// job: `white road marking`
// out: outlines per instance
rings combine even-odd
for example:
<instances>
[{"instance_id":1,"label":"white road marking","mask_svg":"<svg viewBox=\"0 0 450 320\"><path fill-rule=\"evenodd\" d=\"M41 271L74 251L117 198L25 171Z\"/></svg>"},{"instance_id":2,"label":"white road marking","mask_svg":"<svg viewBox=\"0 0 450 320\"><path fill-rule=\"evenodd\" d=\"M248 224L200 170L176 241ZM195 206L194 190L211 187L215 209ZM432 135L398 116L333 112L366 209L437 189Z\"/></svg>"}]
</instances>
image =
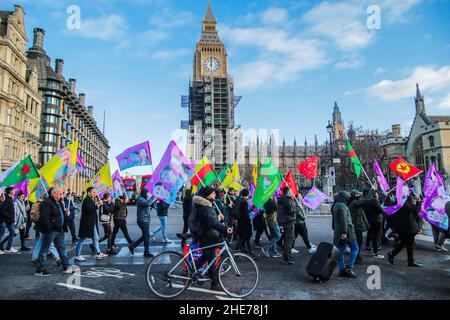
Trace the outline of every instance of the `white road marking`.
<instances>
[{"instance_id":1,"label":"white road marking","mask_svg":"<svg viewBox=\"0 0 450 320\"><path fill-rule=\"evenodd\" d=\"M69 289L75 289L89 292L99 294L104 294L105 292L98 290L88 288L74 285L72 285L65 283L59 283L55 284L57 285L68 288Z\"/></svg>"},{"instance_id":2,"label":"white road marking","mask_svg":"<svg viewBox=\"0 0 450 320\"><path fill-rule=\"evenodd\" d=\"M216 295L216 294L223 295L228 295L224 292L222 292L214 291L202 288L192 287L188 287L188 290L200 292L204 293L208 293ZM183 288L184 286L176 284L172 284L173 287L178 288Z\"/></svg>"},{"instance_id":3,"label":"white road marking","mask_svg":"<svg viewBox=\"0 0 450 320\"><path fill-rule=\"evenodd\" d=\"M236 300L240 301L244 299L239 298L235 298L227 297L216 296L217 299L220 300Z\"/></svg>"}]
</instances>

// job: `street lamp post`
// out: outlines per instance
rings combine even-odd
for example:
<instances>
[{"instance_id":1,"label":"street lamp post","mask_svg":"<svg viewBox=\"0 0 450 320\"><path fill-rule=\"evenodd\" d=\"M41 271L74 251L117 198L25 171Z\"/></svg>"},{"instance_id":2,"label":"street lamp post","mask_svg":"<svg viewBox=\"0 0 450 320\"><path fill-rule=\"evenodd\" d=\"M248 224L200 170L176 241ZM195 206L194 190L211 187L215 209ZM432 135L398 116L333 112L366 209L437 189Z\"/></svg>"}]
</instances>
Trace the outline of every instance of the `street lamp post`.
<instances>
[{"instance_id":1,"label":"street lamp post","mask_svg":"<svg viewBox=\"0 0 450 320\"><path fill-rule=\"evenodd\" d=\"M330 142L330 168L333 167L333 139L332 141L333 126L329 120L326 128L329 134ZM327 183L329 190L330 194L333 195L333 185L332 185L330 177L328 177ZM329 173L328 171L328 173L327 176Z\"/></svg>"}]
</instances>

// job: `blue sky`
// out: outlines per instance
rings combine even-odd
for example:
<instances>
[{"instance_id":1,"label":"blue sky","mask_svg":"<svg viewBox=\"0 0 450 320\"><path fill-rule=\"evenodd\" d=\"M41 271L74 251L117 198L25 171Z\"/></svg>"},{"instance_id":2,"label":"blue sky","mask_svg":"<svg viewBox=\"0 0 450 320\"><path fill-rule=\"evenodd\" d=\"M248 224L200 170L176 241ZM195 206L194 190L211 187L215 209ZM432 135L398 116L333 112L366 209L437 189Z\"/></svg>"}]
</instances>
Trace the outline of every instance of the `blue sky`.
<instances>
[{"instance_id":1,"label":"blue sky","mask_svg":"<svg viewBox=\"0 0 450 320\"><path fill-rule=\"evenodd\" d=\"M322 143L327 137L325 127L331 116L334 100L338 102L346 125L351 121L365 128L386 130L394 123L401 123L403 131L407 132L414 116L415 83L419 82L424 95L428 114L450 114L450 0L371 0L315 1L267 0L250 1L228 0L212 0L213 11L219 23L219 32L228 49L230 72L235 81L235 94L244 96L236 111L237 122L245 129L280 129L280 136L292 143L295 136L302 145L305 139L312 143L316 133ZM11 10L14 3L22 5L26 13L26 29L31 44L33 27L41 27L46 30L45 49L52 59L61 58L65 60L64 77L77 79L77 92L86 93L87 104L94 106L97 122L102 125L103 110L107 112L106 134L111 144L110 158L113 169L117 167L114 157L129 146L146 140L150 141L155 162L159 161L174 131L179 128L180 120L187 119L187 111L180 108L180 95L188 92L194 48L201 31L201 22L207 6L207 0L14 0L1 2L0 10ZM366 11L369 5L378 5L381 15L381 30L368 30L366 23L369 16ZM66 25L69 5L79 6L81 14L81 30L69 30ZM132 173L145 173L141 168Z\"/></svg>"}]
</instances>

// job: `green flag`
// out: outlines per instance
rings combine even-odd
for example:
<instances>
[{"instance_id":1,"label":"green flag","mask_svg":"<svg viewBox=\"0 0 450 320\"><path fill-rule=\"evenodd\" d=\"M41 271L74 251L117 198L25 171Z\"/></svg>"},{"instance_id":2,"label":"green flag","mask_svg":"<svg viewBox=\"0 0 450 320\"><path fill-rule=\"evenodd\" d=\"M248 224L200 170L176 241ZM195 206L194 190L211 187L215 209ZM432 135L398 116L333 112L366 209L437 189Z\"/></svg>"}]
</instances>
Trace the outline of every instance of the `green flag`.
<instances>
[{"instance_id":1,"label":"green flag","mask_svg":"<svg viewBox=\"0 0 450 320\"><path fill-rule=\"evenodd\" d=\"M348 139L347 138L346 142L349 155L351 162L354 166L355 173L358 178L359 178L361 173L362 167L362 165Z\"/></svg>"},{"instance_id":2,"label":"green flag","mask_svg":"<svg viewBox=\"0 0 450 320\"><path fill-rule=\"evenodd\" d=\"M40 175L33 162L31 156L27 156L24 160L19 163L5 178L2 183L2 186L10 186L15 185L24 181L24 180L31 179L40 178Z\"/></svg>"},{"instance_id":3,"label":"green flag","mask_svg":"<svg viewBox=\"0 0 450 320\"><path fill-rule=\"evenodd\" d=\"M258 179L258 183L256 187L253 199L253 203L257 208L262 209L264 205L275 193L278 189L280 185L282 179L281 175L269 157L267 157L265 162L261 166L259 175Z\"/></svg>"},{"instance_id":4,"label":"green flag","mask_svg":"<svg viewBox=\"0 0 450 320\"><path fill-rule=\"evenodd\" d=\"M226 165L223 169L218 176L218 179L223 183L226 178L232 173L231 171L231 167L230 165Z\"/></svg>"}]
</instances>

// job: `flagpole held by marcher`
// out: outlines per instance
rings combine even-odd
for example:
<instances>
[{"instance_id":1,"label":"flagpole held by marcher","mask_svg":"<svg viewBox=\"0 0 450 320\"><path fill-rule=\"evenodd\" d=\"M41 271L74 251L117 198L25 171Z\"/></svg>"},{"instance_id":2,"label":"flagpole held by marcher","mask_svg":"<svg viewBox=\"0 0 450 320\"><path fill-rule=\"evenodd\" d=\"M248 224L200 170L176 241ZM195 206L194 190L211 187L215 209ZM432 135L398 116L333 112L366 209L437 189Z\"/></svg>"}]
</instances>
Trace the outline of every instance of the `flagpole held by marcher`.
<instances>
[{"instance_id":1,"label":"flagpole held by marcher","mask_svg":"<svg viewBox=\"0 0 450 320\"><path fill-rule=\"evenodd\" d=\"M198 178L203 187L207 187L206 186L203 182L201 178L200 178L198 174L194 169L196 177ZM223 215L222 213L215 202L215 201L213 202L216 208L221 215Z\"/></svg>"}]
</instances>

